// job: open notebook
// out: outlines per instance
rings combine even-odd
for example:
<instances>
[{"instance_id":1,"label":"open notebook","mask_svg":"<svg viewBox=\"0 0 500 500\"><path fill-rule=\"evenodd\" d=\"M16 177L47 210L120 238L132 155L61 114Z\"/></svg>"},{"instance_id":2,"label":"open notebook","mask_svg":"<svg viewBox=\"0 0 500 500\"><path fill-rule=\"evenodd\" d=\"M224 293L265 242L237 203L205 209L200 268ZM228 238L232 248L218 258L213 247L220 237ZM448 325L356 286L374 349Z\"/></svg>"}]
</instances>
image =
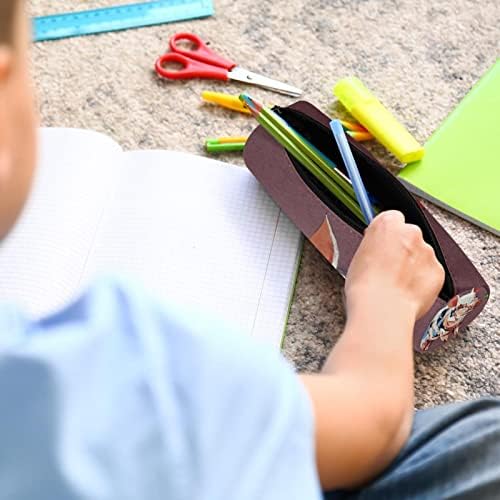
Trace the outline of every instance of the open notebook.
<instances>
[{"instance_id":1,"label":"open notebook","mask_svg":"<svg viewBox=\"0 0 500 500\"><path fill-rule=\"evenodd\" d=\"M125 152L107 136L89 131L70 129L41 129L41 156L32 196L16 228L0 247L0 300L19 302L31 315L38 316L55 310L75 297L93 278L102 273L124 275L139 281L161 299L207 311L223 320L230 328L262 339L278 347L282 339L294 286L301 245L301 234L267 195L246 169L197 156L167 151L141 151Z\"/></svg>"}]
</instances>

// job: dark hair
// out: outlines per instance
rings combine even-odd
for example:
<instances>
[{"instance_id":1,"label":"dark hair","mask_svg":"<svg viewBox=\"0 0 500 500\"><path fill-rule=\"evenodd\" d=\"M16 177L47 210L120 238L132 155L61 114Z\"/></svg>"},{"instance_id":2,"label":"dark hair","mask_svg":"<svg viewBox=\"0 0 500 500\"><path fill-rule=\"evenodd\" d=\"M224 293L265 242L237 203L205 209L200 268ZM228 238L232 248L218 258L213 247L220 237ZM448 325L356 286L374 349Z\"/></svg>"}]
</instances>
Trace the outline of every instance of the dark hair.
<instances>
[{"instance_id":1,"label":"dark hair","mask_svg":"<svg viewBox=\"0 0 500 500\"><path fill-rule=\"evenodd\" d=\"M17 6L20 0L0 0L0 44L6 43L10 44L13 42L14 34L15 15Z\"/></svg>"}]
</instances>

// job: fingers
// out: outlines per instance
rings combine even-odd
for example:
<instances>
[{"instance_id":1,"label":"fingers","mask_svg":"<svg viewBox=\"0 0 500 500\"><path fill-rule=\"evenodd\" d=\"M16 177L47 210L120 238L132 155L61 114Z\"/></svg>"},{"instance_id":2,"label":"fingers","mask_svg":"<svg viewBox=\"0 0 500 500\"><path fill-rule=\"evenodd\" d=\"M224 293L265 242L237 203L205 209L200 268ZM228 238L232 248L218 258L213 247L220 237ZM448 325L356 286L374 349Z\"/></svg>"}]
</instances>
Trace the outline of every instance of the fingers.
<instances>
[{"instance_id":1,"label":"fingers","mask_svg":"<svg viewBox=\"0 0 500 500\"><path fill-rule=\"evenodd\" d=\"M421 251L423 257L427 262L432 276L435 281L435 285L437 289L438 294L444 284L445 276L445 272L443 267L436 257L435 250L430 244L424 243Z\"/></svg>"},{"instance_id":2,"label":"fingers","mask_svg":"<svg viewBox=\"0 0 500 500\"><path fill-rule=\"evenodd\" d=\"M374 237L381 243L383 242L378 238L384 234L385 244L395 248L396 252L402 251L408 255L413 255L415 259L422 261L430 268L438 279L442 286L444 279L444 271L435 254L433 247L425 242L421 228L414 224L406 223L404 214L396 210L387 210L376 216L366 230L372 233L370 237Z\"/></svg>"},{"instance_id":3,"label":"fingers","mask_svg":"<svg viewBox=\"0 0 500 500\"><path fill-rule=\"evenodd\" d=\"M392 227L404 224L405 220L404 215L400 211L394 210L388 210L382 212L376 216L368 226L367 230L372 229L376 229L380 227Z\"/></svg>"},{"instance_id":4,"label":"fingers","mask_svg":"<svg viewBox=\"0 0 500 500\"><path fill-rule=\"evenodd\" d=\"M388 210L379 214L366 229L364 237L352 261L347 275L346 288L351 306L367 297L380 297L384 294L401 298L405 304L413 304L419 318L432 306L443 285L445 274L443 267L438 261L433 247L424 240L422 229L417 225L405 222L405 217L400 211Z\"/></svg>"},{"instance_id":5,"label":"fingers","mask_svg":"<svg viewBox=\"0 0 500 500\"><path fill-rule=\"evenodd\" d=\"M377 217L374 218L368 229L375 230L382 230L391 232L393 236L401 238L410 251L412 249L414 250L425 244L422 231L418 225L405 223L405 217L400 211L394 210L389 210L380 213Z\"/></svg>"},{"instance_id":6,"label":"fingers","mask_svg":"<svg viewBox=\"0 0 500 500\"><path fill-rule=\"evenodd\" d=\"M381 222L385 223L389 223L393 222L394 223L398 222L403 223L405 222L405 218L402 212L401 212L397 210L388 210L381 212L374 220L374 221L378 219Z\"/></svg>"}]
</instances>

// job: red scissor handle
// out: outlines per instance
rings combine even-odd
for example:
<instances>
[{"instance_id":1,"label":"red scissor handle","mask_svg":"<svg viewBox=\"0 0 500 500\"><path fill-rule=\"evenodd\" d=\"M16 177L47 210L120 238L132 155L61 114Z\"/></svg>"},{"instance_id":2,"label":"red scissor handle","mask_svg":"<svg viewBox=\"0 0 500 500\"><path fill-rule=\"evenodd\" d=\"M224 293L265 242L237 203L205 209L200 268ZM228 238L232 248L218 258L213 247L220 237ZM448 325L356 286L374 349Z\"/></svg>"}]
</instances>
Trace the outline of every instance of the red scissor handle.
<instances>
[{"instance_id":1,"label":"red scissor handle","mask_svg":"<svg viewBox=\"0 0 500 500\"><path fill-rule=\"evenodd\" d=\"M222 67L206 64L186 57L179 53L171 52L163 55L158 58L155 65L156 72L162 77L170 79L182 79L201 78L214 79L228 81L228 70ZM182 68L177 70L166 68L167 63L177 63L182 65Z\"/></svg>"},{"instance_id":2,"label":"red scissor handle","mask_svg":"<svg viewBox=\"0 0 500 500\"><path fill-rule=\"evenodd\" d=\"M212 65L228 69L230 70L237 65L233 62L220 56L214 52L196 35L192 33L183 33L185 32L175 34L171 37L169 43L171 52L183 55L188 58L193 59ZM195 47L192 49L182 49L177 46L177 42L181 40L187 40L193 43Z\"/></svg>"}]
</instances>

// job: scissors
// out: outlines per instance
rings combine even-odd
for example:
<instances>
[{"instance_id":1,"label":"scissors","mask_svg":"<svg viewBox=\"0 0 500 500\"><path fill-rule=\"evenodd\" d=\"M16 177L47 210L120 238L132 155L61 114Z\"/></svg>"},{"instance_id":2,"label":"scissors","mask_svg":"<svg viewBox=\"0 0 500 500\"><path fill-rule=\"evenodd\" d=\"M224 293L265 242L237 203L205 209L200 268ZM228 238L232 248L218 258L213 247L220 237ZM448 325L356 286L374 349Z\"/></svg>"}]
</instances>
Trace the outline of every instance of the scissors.
<instances>
[{"instance_id":1,"label":"scissors","mask_svg":"<svg viewBox=\"0 0 500 500\"><path fill-rule=\"evenodd\" d=\"M155 66L156 72L162 77L170 79L180 79L203 78L214 79L226 81L232 80L255 85L280 93L296 97L303 93L300 89L241 68L235 63L216 54L196 35L191 33L177 33L172 36L169 41L171 52L164 54L157 59ZM184 49L176 45L181 40L187 40L195 46L190 49ZM179 63L183 68L176 70L170 70L165 67L167 63Z\"/></svg>"}]
</instances>

